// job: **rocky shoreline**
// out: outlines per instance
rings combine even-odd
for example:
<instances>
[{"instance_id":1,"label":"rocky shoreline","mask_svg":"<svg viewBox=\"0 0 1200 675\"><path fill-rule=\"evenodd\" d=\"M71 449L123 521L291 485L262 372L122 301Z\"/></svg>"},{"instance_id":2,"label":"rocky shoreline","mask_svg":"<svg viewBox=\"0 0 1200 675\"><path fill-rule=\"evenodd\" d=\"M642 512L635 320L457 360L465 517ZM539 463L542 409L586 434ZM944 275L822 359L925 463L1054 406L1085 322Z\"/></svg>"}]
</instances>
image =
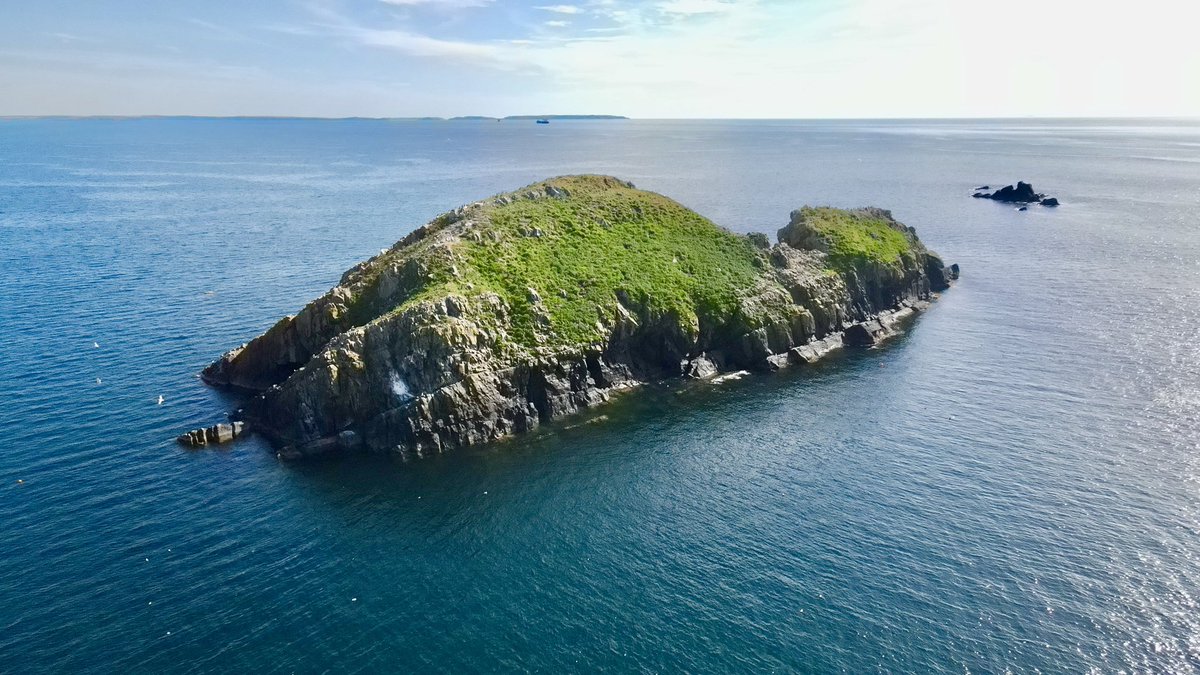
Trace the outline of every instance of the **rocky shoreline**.
<instances>
[{"instance_id":1,"label":"rocky shoreline","mask_svg":"<svg viewBox=\"0 0 1200 675\"><path fill-rule=\"evenodd\" d=\"M252 391L238 418L273 441L284 459L361 450L422 456L529 432L545 422L605 403L618 392L675 376L705 379L740 370L771 370L813 362L843 346L868 347L887 337L950 285L960 272L924 247L914 232L882 209L797 209L772 246L764 235L733 235L668 199L608 176L580 176L552 179L441 215L381 254L349 270L336 287L252 341L222 356L202 372L206 383Z\"/></svg>"}]
</instances>

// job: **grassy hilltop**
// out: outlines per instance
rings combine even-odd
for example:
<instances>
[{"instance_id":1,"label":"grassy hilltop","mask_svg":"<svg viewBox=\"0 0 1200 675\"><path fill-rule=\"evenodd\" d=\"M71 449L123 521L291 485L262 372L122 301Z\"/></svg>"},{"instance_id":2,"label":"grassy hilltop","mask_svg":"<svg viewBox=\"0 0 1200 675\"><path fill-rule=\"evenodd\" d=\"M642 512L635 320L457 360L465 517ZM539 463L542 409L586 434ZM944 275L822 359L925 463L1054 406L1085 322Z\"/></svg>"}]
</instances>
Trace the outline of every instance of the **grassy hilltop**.
<instances>
[{"instance_id":1,"label":"grassy hilltop","mask_svg":"<svg viewBox=\"0 0 1200 675\"><path fill-rule=\"evenodd\" d=\"M698 329L701 316L716 322L729 321L738 310L738 300L753 288L766 264L764 255L744 237L734 235L669 199L600 177L588 176L556 179L537 187L552 187L571 195L565 199L520 200L490 208L478 239L468 238L459 249L467 262L458 290L466 283L500 294L513 310L513 336L530 345L536 318L528 289L536 289L549 322L549 335L555 343L593 342L604 337L597 308L608 308L619 293L661 315L673 315L693 334Z\"/></svg>"},{"instance_id":2,"label":"grassy hilltop","mask_svg":"<svg viewBox=\"0 0 1200 675\"><path fill-rule=\"evenodd\" d=\"M683 331L695 337L702 326L738 325L750 331L789 312L787 306L748 307L743 299L759 291L771 266L769 251L753 238L729 232L674 201L610 177L587 175L554 178L476 205L468 216L473 224L455 241L439 244L435 238L396 248L370 264L376 269L416 256L425 259L424 282L391 311L400 311L440 297L476 298L493 293L504 300L508 336L514 344L528 349L592 343L605 339L615 297L657 315L674 317ZM831 275L871 264L897 264L906 256L913 259L911 239L884 221L841 209L806 207L807 221L828 241L827 273ZM444 217L431 230L451 226L453 219ZM536 199L520 198L529 193L557 195ZM365 283L364 298L376 296Z\"/></svg>"}]
</instances>

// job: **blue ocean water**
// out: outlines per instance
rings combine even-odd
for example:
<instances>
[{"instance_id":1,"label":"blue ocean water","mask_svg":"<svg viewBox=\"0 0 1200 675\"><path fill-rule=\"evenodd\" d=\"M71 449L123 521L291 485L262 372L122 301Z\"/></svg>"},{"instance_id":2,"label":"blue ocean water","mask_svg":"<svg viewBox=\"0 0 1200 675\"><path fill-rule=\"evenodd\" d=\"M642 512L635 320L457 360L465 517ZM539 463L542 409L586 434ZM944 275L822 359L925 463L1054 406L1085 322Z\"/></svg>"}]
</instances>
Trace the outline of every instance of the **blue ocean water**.
<instances>
[{"instance_id":1,"label":"blue ocean water","mask_svg":"<svg viewBox=\"0 0 1200 675\"><path fill-rule=\"evenodd\" d=\"M588 671L643 672L1195 672L1200 661L1200 121L751 122L653 121L522 123L146 119L0 120L0 672L340 672ZM554 426L533 437L410 463L367 457L307 464L281 464L258 438L215 451L188 452L171 439L182 430L218 421L237 401L195 379L202 366L333 285L342 272L445 209L554 174L608 172L673 197L734 230L775 232L802 203L887 207L964 272L964 278L904 335L883 349L845 355L819 367L710 386L668 386L622 398L599 424ZM1019 180L1059 197L1064 207L1024 211L968 197L975 185Z\"/></svg>"}]
</instances>

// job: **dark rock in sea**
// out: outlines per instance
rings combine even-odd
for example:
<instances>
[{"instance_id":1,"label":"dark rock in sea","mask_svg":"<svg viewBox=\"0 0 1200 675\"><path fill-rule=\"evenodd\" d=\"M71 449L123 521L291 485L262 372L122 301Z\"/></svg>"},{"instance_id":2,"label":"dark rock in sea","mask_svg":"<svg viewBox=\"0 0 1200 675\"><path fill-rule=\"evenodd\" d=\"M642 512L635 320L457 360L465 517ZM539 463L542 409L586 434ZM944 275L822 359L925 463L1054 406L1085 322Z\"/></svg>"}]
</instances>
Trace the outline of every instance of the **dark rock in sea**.
<instances>
[{"instance_id":1,"label":"dark rock in sea","mask_svg":"<svg viewBox=\"0 0 1200 675\"><path fill-rule=\"evenodd\" d=\"M976 192L971 196L974 198L991 198L991 195L987 193L980 192Z\"/></svg>"},{"instance_id":2,"label":"dark rock in sea","mask_svg":"<svg viewBox=\"0 0 1200 675\"><path fill-rule=\"evenodd\" d=\"M231 423L221 423L210 427L193 430L180 435L176 440L181 444L194 447L205 446L211 444L221 444L230 442L244 434L244 421L235 421Z\"/></svg>"},{"instance_id":3,"label":"dark rock in sea","mask_svg":"<svg viewBox=\"0 0 1200 675\"><path fill-rule=\"evenodd\" d=\"M1057 198L1050 197L1041 200L1040 205L1048 207L1055 207L1060 205L1059 200L1058 202Z\"/></svg>"},{"instance_id":4,"label":"dark rock in sea","mask_svg":"<svg viewBox=\"0 0 1200 675\"><path fill-rule=\"evenodd\" d=\"M1029 207L1025 206L1021 206L1016 209L1018 211L1027 211Z\"/></svg>"},{"instance_id":5,"label":"dark rock in sea","mask_svg":"<svg viewBox=\"0 0 1200 675\"><path fill-rule=\"evenodd\" d=\"M1013 203L1030 203L1039 201L1045 196L1035 192L1031 184L1023 182L1018 182L1016 186L1010 185L1002 188L992 193L989 198L997 201Z\"/></svg>"},{"instance_id":6,"label":"dark rock in sea","mask_svg":"<svg viewBox=\"0 0 1200 675\"><path fill-rule=\"evenodd\" d=\"M959 269L957 263L947 268L940 257L929 251L926 257L925 267L925 272L929 280L931 290L936 291L942 291L950 287L952 281L957 280L959 275Z\"/></svg>"},{"instance_id":7,"label":"dark rock in sea","mask_svg":"<svg viewBox=\"0 0 1200 675\"><path fill-rule=\"evenodd\" d=\"M982 191L991 189L989 185L984 185L975 188L976 191Z\"/></svg>"},{"instance_id":8,"label":"dark rock in sea","mask_svg":"<svg viewBox=\"0 0 1200 675\"><path fill-rule=\"evenodd\" d=\"M204 369L205 382L256 391L243 409L246 422L274 443L284 459L363 450L421 456L528 432L553 419L603 404L622 391L664 378L709 378L744 370L770 370L812 362L845 344L870 346L892 334L958 276L958 266L948 267L888 211L872 208L849 210L807 207L794 211L772 247L765 236L740 236L727 231L673 201L609 176L559 177L443 214L375 257L350 269L331 291ZM541 237L524 236L531 228L543 232Z\"/></svg>"},{"instance_id":9,"label":"dark rock in sea","mask_svg":"<svg viewBox=\"0 0 1200 675\"><path fill-rule=\"evenodd\" d=\"M720 371L717 365L704 353L688 361L682 361L683 372L686 377L697 379L707 379L719 374Z\"/></svg>"},{"instance_id":10,"label":"dark rock in sea","mask_svg":"<svg viewBox=\"0 0 1200 675\"><path fill-rule=\"evenodd\" d=\"M847 346L866 347L872 346L877 342L877 338L884 333L883 327L877 319L852 325L843 332L843 341Z\"/></svg>"}]
</instances>

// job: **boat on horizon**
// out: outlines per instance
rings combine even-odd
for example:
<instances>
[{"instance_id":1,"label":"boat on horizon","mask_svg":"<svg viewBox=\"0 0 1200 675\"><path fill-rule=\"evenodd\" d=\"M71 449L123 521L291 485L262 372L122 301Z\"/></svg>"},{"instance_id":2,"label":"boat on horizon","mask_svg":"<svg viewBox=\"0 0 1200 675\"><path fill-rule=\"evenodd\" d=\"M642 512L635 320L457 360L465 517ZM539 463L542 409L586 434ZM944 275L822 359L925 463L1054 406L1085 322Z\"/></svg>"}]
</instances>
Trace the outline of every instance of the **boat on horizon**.
<instances>
[{"instance_id":1,"label":"boat on horizon","mask_svg":"<svg viewBox=\"0 0 1200 675\"><path fill-rule=\"evenodd\" d=\"M537 119L535 124L548 124L551 122L547 119Z\"/></svg>"}]
</instances>

